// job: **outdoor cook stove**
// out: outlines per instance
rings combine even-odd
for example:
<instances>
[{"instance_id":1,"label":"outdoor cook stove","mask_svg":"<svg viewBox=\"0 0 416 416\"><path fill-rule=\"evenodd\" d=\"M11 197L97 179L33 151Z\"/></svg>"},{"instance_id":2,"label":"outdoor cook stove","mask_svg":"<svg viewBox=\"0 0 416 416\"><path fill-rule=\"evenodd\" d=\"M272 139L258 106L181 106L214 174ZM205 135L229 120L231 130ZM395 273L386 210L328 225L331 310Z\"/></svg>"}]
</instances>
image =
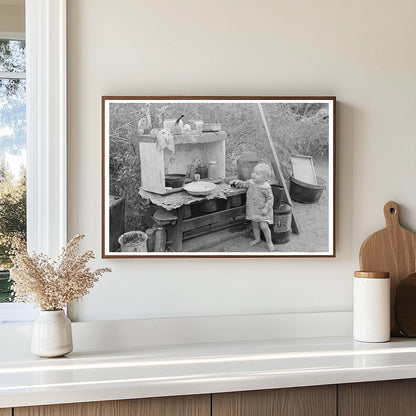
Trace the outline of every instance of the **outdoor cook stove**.
<instances>
[{"instance_id":1,"label":"outdoor cook stove","mask_svg":"<svg viewBox=\"0 0 416 416\"><path fill-rule=\"evenodd\" d=\"M162 149L158 146L156 136L142 135L139 137L141 172L141 186L144 190L162 195L181 191L181 188L166 189L165 182L165 175L172 174L187 174L190 164L195 166L199 164L208 166L210 161L217 161L218 176L217 180L224 180L225 176L225 140L227 136L227 132L221 131L219 132L211 132L200 135L190 133L174 135L175 149L174 153L166 148Z\"/></svg>"}]
</instances>

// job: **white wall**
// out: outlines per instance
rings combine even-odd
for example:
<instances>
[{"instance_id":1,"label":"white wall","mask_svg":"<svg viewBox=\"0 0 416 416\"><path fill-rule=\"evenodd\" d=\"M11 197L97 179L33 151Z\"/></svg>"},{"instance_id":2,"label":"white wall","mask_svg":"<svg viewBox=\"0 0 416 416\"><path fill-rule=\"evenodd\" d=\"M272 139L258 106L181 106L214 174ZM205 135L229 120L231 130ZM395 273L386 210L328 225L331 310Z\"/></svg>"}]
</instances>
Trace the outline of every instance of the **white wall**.
<instances>
[{"instance_id":1,"label":"white wall","mask_svg":"<svg viewBox=\"0 0 416 416\"><path fill-rule=\"evenodd\" d=\"M78 307L78 320L91 320L179 316L352 310L352 273L358 266L358 253L361 242L370 233L384 226L383 204L392 198L401 204L403 224L416 229L416 136L416 26L414 22L416 4L413 0L394 2L383 0L352 0L347 2L328 0L269 1L265 0L178 0L174 1L98 0L69 0L68 5L69 236L81 232L86 234L84 248L92 248L100 258L101 227L100 216L101 160L100 95L336 95L338 99L337 192L337 257L333 259L136 259L98 260L95 264L113 267L113 273L104 277Z\"/></svg>"},{"instance_id":2,"label":"white wall","mask_svg":"<svg viewBox=\"0 0 416 416\"><path fill-rule=\"evenodd\" d=\"M16 2L17 5L10 4L0 4L0 32L25 32L25 15L24 4L22 2ZM22 3L18 6L17 3Z\"/></svg>"}]
</instances>

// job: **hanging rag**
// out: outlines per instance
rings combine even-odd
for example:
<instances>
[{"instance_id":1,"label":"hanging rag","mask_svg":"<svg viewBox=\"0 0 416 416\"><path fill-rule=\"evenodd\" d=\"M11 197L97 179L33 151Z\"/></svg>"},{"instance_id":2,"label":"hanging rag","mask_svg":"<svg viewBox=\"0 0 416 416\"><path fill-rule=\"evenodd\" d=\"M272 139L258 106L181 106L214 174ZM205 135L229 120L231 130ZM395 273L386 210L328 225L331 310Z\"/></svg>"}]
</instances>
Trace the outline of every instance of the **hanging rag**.
<instances>
[{"instance_id":1,"label":"hanging rag","mask_svg":"<svg viewBox=\"0 0 416 416\"><path fill-rule=\"evenodd\" d=\"M172 152L173 153L175 153L175 147L174 138L172 132L168 129L162 129L158 131L157 136L157 143L160 149L162 150L166 148Z\"/></svg>"}]
</instances>

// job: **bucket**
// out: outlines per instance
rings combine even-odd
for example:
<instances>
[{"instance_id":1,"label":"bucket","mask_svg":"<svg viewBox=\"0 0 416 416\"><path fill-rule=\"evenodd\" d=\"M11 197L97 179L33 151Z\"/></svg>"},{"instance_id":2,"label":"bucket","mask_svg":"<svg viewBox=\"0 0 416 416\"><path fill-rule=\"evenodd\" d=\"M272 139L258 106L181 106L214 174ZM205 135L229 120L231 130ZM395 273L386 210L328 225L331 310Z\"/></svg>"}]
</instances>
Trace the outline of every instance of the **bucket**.
<instances>
[{"instance_id":1,"label":"bucket","mask_svg":"<svg viewBox=\"0 0 416 416\"><path fill-rule=\"evenodd\" d=\"M273 208L277 209L281 206L284 192L284 187L281 185L276 183L272 183L271 186L272 191L274 198Z\"/></svg>"},{"instance_id":2,"label":"bucket","mask_svg":"<svg viewBox=\"0 0 416 416\"><path fill-rule=\"evenodd\" d=\"M321 178L317 177L318 185L310 184L300 181L290 176L290 190L289 192L292 200L302 203L317 203L326 187L325 182Z\"/></svg>"},{"instance_id":3,"label":"bucket","mask_svg":"<svg viewBox=\"0 0 416 416\"><path fill-rule=\"evenodd\" d=\"M237 158L238 178L238 179L246 181L250 179L251 179L251 175L254 168L260 161L259 157L256 154L252 153L244 153L239 157Z\"/></svg>"},{"instance_id":4,"label":"bucket","mask_svg":"<svg viewBox=\"0 0 416 416\"><path fill-rule=\"evenodd\" d=\"M121 235L118 239L121 248L121 252L147 252L147 243L148 235L141 231L131 231Z\"/></svg>"},{"instance_id":5,"label":"bucket","mask_svg":"<svg viewBox=\"0 0 416 416\"><path fill-rule=\"evenodd\" d=\"M235 195L230 198L230 207L236 207L240 206L242 202L241 195L242 194L237 194L239 195Z\"/></svg>"},{"instance_id":6,"label":"bucket","mask_svg":"<svg viewBox=\"0 0 416 416\"><path fill-rule=\"evenodd\" d=\"M273 213L272 239L274 244L283 244L288 243L290 239L291 224L292 214L292 207L288 204L283 202L278 208L274 208Z\"/></svg>"},{"instance_id":7,"label":"bucket","mask_svg":"<svg viewBox=\"0 0 416 416\"><path fill-rule=\"evenodd\" d=\"M182 208L182 219L186 219L191 217L192 213L191 212L191 206L189 205L183 205Z\"/></svg>"},{"instance_id":8,"label":"bucket","mask_svg":"<svg viewBox=\"0 0 416 416\"><path fill-rule=\"evenodd\" d=\"M214 199L210 200L208 200L202 203L201 202L200 208L203 213L212 213L216 211L217 209L217 201Z\"/></svg>"}]
</instances>

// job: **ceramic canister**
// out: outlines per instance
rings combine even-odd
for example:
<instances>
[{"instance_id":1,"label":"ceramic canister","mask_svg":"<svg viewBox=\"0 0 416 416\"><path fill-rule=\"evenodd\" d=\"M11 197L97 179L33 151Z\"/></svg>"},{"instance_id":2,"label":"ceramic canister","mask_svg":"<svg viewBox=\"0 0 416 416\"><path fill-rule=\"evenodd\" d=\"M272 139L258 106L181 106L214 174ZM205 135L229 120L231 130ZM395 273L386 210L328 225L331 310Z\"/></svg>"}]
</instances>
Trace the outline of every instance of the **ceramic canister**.
<instances>
[{"instance_id":1,"label":"ceramic canister","mask_svg":"<svg viewBox=\"0 0 416 416\"><path fill-rule=\"evenodd\" d=\"M353 336L356 341L369 342L386 342L390 340L390 284L389 273L385 272L373 272L355 271L354 276L353 313Z\"/></svg>"}]
</instances>

